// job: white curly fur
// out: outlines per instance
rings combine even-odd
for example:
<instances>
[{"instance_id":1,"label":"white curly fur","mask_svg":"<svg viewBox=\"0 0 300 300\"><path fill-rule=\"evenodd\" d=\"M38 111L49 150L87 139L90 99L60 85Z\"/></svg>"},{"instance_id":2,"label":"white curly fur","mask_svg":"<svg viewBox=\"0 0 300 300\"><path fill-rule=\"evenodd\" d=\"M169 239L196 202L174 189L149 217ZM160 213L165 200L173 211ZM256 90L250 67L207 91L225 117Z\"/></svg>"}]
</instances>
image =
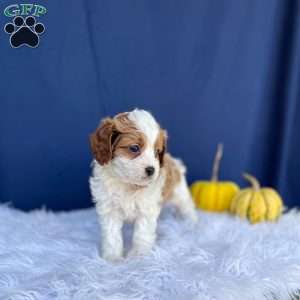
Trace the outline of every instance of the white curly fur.
<instances>
[{"instance_id":1,"label":"white curly fur","mask_svg":"<svg viewBox=\"0 0 300 300\"><path fill-rule=\"evenodd\" d=\"M118 155L105 165L101 165L94 159L92 166L93 171L90 180L90 187L93 200L96 205L96 209L99 215L99 221L102 232L102 257L110 261L120 260L123 256L123 245L122 228L125 221L135 222L134 229L132 248L129 253L129 256L141 255L149 252L155 242L157 222L163 200L162 197L162 190L166 179L164 167L160 168L158 158L155 157L155 142L159 133L159 127L152 115L145 111L136 109L128 114L129 118L142 133L147 137L146 148L141 155L134 159L129 159ZM196 216L192 199L191 199L185 178L183 166L175 160L177 166L181 173L181 179L179 183L175 188L174 195L170 201L173 202L182 214L191 218L196 222ZM152 165L155 169L154 175L150 178L145 178L145 168ZM142 183L144 186L141 188L134 189L133 185Z\"/></svg>"},{"instance_id":2,"label":"white curly fur","mask_svg":"<svg viewBox=\"0 0 300 300\"><path fill-rule=\"evenodd\" d=\"M176 219L171 208L164 209L159 221L157 243L147 256L128 259L118 264L111 264L99 257L96 244L101 243L96 213L94 209L62 213L54 213L43 210L25 213L0 205L0 300L145 300L181 300L185 299L212 300L288 300L293 292L299 289L300 277L300 216L298 212L290 212L282 217L278 223L252 225L224 214L212 214L199 212L199 221L195 225L186 219ZM132 229L129 225L123 229L125 249L129 248Z\"/></svg>"}]
</instances>

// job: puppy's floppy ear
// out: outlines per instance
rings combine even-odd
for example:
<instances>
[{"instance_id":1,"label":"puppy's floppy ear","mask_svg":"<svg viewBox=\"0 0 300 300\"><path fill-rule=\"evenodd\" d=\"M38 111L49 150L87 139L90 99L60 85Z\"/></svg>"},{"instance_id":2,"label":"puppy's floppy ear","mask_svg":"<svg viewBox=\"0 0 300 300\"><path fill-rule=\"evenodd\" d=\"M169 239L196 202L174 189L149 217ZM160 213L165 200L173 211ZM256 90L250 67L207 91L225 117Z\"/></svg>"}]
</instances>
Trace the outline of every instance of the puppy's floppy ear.
<instances>
[{"instance_id":1,"label":"puppy's floppy ear","mask_svg":"<svg viewBox=\"0 0 300 300\"><path fill-rule=\"evenodd\" d=\"M96 131L90 135L90 144L92 152L95 158L100 164L101 165L107 164L112 158L113 153L113 143L117 134L115 126L115 122L112 118L107 118L103 120L102 121Z\"/></svg>"},{"instance_id":2,"label":"puppy's floppy ear","mask_svg":"<svg viewBox=\"0 0 300 300\"><path fill-rule=\"evenodd\" d=\"M159 140L160 145L159 158L160 166L162 167L164 163L164 156L166 152L167 148L167 141L168 137L167 132L166 130L160 129L159 138L160 142Z\"/></svg>"}]
</instances>

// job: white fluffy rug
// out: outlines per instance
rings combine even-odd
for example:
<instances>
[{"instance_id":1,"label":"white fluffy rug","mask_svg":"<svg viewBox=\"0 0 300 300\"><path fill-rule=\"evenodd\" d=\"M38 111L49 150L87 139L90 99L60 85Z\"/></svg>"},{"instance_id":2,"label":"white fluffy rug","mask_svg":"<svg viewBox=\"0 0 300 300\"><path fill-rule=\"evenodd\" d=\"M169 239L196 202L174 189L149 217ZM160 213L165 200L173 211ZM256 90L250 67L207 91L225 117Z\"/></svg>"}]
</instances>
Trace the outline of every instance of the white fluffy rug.
<instances>
[{"instance_id":1,"label":"white fluffy rug","mask_svg":"<svg viewBox=\"0 0 300 300\"><path fill-rule=\"evenodd\" d=\"M118 264L111 264L104 261L98 255L97 247L100 242L99 230L94 209L64 213L54 213L43 211L25 213L11 209L5 206L0 206L0 299L11 300L53 299L96 300L100 299L119 300L123 299L144 300L160 299L169 300L188 300L197 299L201 300L260 299L288 299L292 292L300 288L300 216L296 211L285 214L277 224L260 224L254 226L227 215L200 213L199 223L194 226L188 222L176 218L171 209L164 210L159 224L157 245L148 256L138 259L130 259ZM125 230L127 248L132 228L128 226Z\"/></svg>"}]
</instances>

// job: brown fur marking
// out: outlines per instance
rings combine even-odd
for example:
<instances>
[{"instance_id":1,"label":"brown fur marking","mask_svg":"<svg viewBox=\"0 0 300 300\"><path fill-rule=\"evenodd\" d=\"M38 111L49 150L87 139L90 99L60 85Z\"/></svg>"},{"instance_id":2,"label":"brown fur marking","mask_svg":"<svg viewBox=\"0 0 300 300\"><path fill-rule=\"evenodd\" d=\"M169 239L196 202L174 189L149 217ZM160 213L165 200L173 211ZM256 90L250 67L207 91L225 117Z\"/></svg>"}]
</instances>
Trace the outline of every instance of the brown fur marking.
<instances>
[{"instance_id":1,"label":"brown fur marking","mask_svg":"<svg viewBox=\"0 0 300 300\"><path fill-rule=\"evenodd\" d=\"M165 200L167 200L171 198L173 194L175 186L179 183L182 175L177 165L172 157L168 153L164 155L164 167L166 174L166 178L162 193L164 201Z\"/></svg>"},{"instance_id":2,"label":"brown fur marking","mask_svg":"<svg viewBox=\"0 0 300 300\"><path fill-rule=\"evenodd\" d=\"M138 154L130 152L128 148L131 145L135 144L139 145L141 149L141 153L145 144L145 137L143 133L139 132L132 121L128 117L128 113L122 113L117 115L113 118L107 118L102 121L99 126L94 133L91 134L90 139L90 143L93 155L98 162L102 165L106 164L116 155L122 155L131 159L136 157Z\"/></svg>"},{"instance_id":3,"label":"brown fur marking","mask_svg":"<svg viewBox=\"0 0 300 300\"><path fill-rule=\"evenodd\" d=\"M90 143L92 152L95 158L100 164L101 165L103 165L109 162L112 156L112 145L113 135L115 124L114 120L110 118L105 118L101 123L94 133L93 132L90 136Z\"/></svg>"},{"instance_id":4,"label":"brown fur marking","mask_svg":"<svg viewBox=\"0 0 300 300\"><path fill-rule=\"evenodd\" d=\"M119 136L113 148L113 156L123 156L128 158L129 159L133 159L142 153L144 149L145 145L145 141L146 139L143 133L136 131L131 131L133 132L124 133ZM140 153L134 153L129 150L129 145L139 145L140 149Z\"/></svg>"},{"instance_id":5,"label":"brown fur marking","mask_svg":"<svg viewBox=\"0 0 300 300\"><path fill-rule=\"evenodd\" d=\"M158 156L160 162L160 166L162 167L164 163L164 156L166 151L167 145L167 134L166 130L164 130L160 129L157 139L155 143L155 155Z\"/></svg>"}]
</instances>

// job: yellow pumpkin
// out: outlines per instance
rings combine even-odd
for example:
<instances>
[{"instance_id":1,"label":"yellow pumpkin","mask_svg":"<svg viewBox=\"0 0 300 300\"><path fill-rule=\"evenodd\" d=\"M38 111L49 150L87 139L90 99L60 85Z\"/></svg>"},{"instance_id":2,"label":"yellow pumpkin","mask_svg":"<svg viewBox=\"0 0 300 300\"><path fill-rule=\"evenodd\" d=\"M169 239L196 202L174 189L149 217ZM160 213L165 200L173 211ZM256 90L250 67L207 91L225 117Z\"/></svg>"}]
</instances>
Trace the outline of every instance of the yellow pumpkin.
<instances>
[{"instance_id":1,"label":"yellow pumpkin","mask_svg":"<svg viewBox=\"0 0 300 300\"><path fill-rule=\"evenodd\" d=\"M229 210L232 199L239 190L239 186L233 182L229 181L218 181L218 174L220 162L223 154L223 145L219 143L213 166L212 178L211 181L198 181L194 182L191 186L191 193L195 203L196 207L205 210L216 212L220 212Z\"/></svg>"},{"instance_id":2,"label":"yellow pumpkin","mask_svg":"<svg viewBox=\"0 0 300 300\"><path fill-rule=\"evenodd\" d=\"M231 212L243 218L248 218L251 223L256 223L264 221L275 221L282 214L283 206L283 202L279 194L274 189L270 188L260 188L260 184L256 178L248 174L244 174L243 177L251 183L252 187L243 189L236 195L232 201L230 209Z\"/></svg>"}]
</instances>

